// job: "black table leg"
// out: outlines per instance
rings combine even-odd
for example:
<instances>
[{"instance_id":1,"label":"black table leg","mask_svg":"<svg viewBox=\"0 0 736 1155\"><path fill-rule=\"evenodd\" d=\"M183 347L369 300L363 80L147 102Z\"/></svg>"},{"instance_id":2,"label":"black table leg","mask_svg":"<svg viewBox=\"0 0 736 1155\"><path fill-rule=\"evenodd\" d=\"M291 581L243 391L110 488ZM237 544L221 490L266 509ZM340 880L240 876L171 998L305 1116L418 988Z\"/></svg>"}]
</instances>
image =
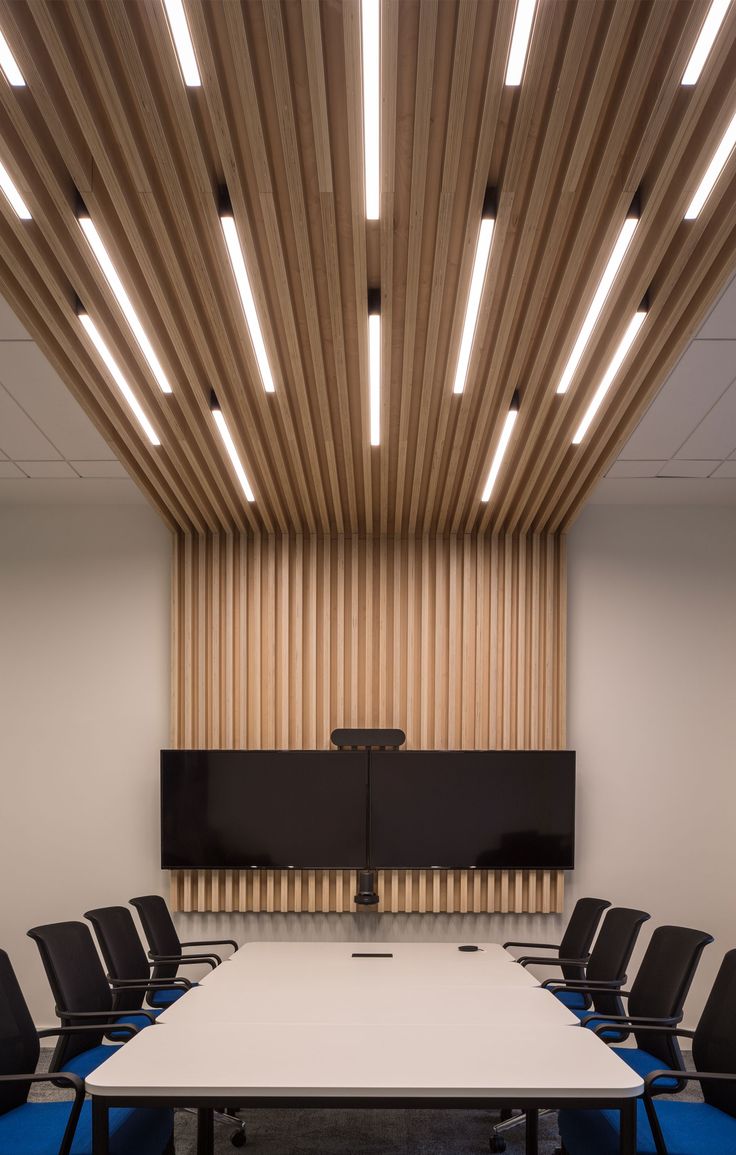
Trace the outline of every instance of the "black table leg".
<instances>
[{"instance_id":1,"label":"black table leg","mask_svg":"<svg viewBox=\"0 0 736 1155\"><path fill-rule=\"evenodd\" d=\"M96 1097L92 1097L92 1145L93 1155L109 1155L109 1125L108 1108L106 1102Z\"/></svg>"},{"instance_id":2,"label":"black table leg","mask_svg":"<svg viewBox=\"0 0 736 1155\"><path fill-rule=\"evenodd\" d=\"M214 1116L212 1108L199 1108L197 1112L197 1155L213 1155L214 1149Z\"/></svg>"},{"instance_id":3,"label":"black table leg","mask_svg":"<svg viewBox=\"0 0 736 1155\"><path fill-rule=\"evenodd\" d=\"M620 1110L620 1155L636 1155L637 1145L637 1101L634 1097L623 1101Z\"/></svg>"},{"instance_id":4,"label":"black table leg","mask_svg":"<svg viewBox=\"0 0 736 1155\"><path fill-rule=\"evenodd\" d=\"M525 1131L526 1129L525 1148L525 1155L537 1155L538 1151L538 1112L535 1108L525 1111L526 1118Z\"/></svg>"}]
</instances>

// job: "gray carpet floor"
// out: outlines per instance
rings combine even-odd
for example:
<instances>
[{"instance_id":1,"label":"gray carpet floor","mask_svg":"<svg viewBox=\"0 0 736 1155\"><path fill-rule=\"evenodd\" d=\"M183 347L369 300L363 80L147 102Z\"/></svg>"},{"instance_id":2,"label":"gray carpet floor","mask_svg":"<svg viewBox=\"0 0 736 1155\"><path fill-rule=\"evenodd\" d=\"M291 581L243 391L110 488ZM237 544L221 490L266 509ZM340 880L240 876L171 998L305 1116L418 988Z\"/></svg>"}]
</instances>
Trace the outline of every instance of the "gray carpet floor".
<instances>
[{"instance_id":1,"label":"gray carpet floor","mask_svg":"<svg viewBox=\"0 0 736 1155\"><path fill-rule=\"evenodd\" d=\"M246 1151L254 1155L357 1155L457 1155L488 1155L490 1129L498 1119L497 1113L482 1111L402 1110L263 1110L242 1112L248 1136ZM175 1133L176 1155L196 1155L196 1121L192 1113L177 1111ZM559 1143L555 1114L540 1118L540 1155L551 1155ZM226 1155L235 1151L230 1142L231 1126L215 1123L215 1155ZM522 1155L524 1148L524 1130L520 1127L506 1133L507 1155ZM34 1090L32 1097L44 1099L69 1097L44 1083ZM47 1070L51 1052L43 1050L38 1070ZM699 1097L696 1090L685 1097Z\"/></svg>"}]
</instances>

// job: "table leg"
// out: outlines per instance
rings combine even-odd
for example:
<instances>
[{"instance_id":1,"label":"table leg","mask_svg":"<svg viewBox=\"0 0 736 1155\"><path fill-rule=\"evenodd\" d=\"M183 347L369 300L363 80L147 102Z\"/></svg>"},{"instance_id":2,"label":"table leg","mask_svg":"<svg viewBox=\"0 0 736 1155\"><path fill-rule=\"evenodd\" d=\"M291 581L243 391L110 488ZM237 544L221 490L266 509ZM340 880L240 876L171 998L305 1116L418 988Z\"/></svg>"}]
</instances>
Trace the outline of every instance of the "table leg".
<instances>
[{"instance_id":1,"label":"table leg","mask_svg":"<svg viewBox=\"0 0 736 1155\"><path fill-rule=\"evenodd\" d=\"M620 1110L620 1155L636 1155L637 1147L637 1101L634 1097L623 1101Z\"/></svg>"},{"instance_id":2,"label":"table leg","mask_svg":"<svg viewBox=\"0 0 736 1155\"><path fill-rule=\"evenodd\" d=\"M214 1116L212 1108L200 1108L197 1112L197 1145L196 1149L197 1155L213 1155L214 1149Z\"/></svg>"},{"instance_id":3,"label":"table leg","mask_svg":"<svg viewBox=\"0 0 736 1155\"><path fill-rule=\"evenodd\" d=\"M537 1155L538 1151L538 1111L535 1109L525 1111L526 1120L525 1125L525 1155Z\"/></svg>"},{"instance_id":4,"label":"table leg","mask_svg":"<svg viewBox=\"0 0 736 1155\"><path fill-rule=\"evenodd\" d=\"M93 1155L109 1155L109 1121L107 1104L97 1097L92 1097L92 1145Z\"/></svg>"}]
</instances>

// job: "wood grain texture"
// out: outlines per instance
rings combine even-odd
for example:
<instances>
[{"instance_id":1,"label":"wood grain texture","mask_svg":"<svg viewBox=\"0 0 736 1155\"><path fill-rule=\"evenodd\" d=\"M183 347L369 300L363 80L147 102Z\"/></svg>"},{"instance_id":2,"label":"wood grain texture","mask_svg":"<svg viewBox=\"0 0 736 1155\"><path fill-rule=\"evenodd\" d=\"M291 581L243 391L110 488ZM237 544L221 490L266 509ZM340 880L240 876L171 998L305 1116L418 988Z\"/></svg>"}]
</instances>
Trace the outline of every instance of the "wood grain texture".
<instances>
[{"instance_id":1,"label":"wood grain texture","mask_svg":"<svg viewBox=\"0 0 736 1155\"><path fill-rule=\"evenodd\" d=\"M184 0L203 82L198 90L183 87L160 0L0 0L0 24L29 83L25 90L0 84L0 155L32 211L33 222L20 222L0 200L0 276L7 299L168 525L184 532L406 535L565 531L642 414L736 263L735 158L731 159L698 221L683 223L683 212L736 105L736 9L729 13L699 83L686 91L679 81L708 7L707 0L568 0L539 4L523 84L513 91L502 84L515 6L508 0L382 0L381 220L364 221L359 0ZM175 390L162 397L74 220L75 188L82 193ZM560 399L554 389L636 189L642 190L642 217L634 241L569 394ZM273 396L263 392L221 235L215 190L229 188L277 387ZM451 392L484 191L491 184L499 190L498 220L465 394ZM648 287L652 307L636 346L582 447L570 441L623 329ZM157 449L145 442L73 314L76 293L95 319L162 439ZM366 301L368 284L382 287L382 446L368 446ZM257 496L246 504L212 423L207 398L215 388ZM489 505L479 499L505 414L517 388L522 406L509 453Z\"/></svg>"},{"instance_id":2,"label":"wood grain texture","mask_svg":"<svg viewBox=\"0 0 736 1155\"><path fill-rule=\"evenodd\" d=\"M334 726L399 726L406 731L408 749L551 749L565 746L565 538L533 536L385 538L218 535L177 536L174 561L172 745L184 748L327 749ZM558 911L562 901L562 872L492 872L480 871L385 871L381 876L381 910L414 911ZM177 909L353 910L355 871L181 871L172 875L172 901Z\"/></svg>"}]
</instances>

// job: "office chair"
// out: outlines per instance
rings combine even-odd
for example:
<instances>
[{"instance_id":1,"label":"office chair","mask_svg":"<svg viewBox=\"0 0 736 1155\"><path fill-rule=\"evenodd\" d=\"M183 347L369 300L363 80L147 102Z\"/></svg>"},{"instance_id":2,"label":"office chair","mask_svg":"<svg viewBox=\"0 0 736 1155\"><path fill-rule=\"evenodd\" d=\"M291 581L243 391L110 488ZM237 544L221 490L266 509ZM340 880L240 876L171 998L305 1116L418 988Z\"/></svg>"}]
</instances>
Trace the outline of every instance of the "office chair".
<instances>
[{"instance_id":1,"label":"office chair","mask_svg":"<svg viewBox=\"0 0 736 1155\"><path fill-rule=\"evenodd\" d=\"M149 947L149 957L157 964L154 968L153 975L154 981L176 978L179 966L194 963L208 963L213 969L222 962L221 957L210 950L203 954L184 954L181 947L198 947L227 945L237 950L239 945L232 939L181 942L165 901L160 895L148 895L129 899L130 903L138 912Z\"/></svg>"},{"instance_id":2,"label":"office chair","mask_svg":"<svg viewBox=\"0 0 736 1155\"><path fill-rule=\"evenodd\" d=\"M129 909L122 906L110 906L87 911L84 916L92 923L108 973L107 977L114 990L113 1006L115 1010L136 1011L143 1006L144 995L150 1008L159 1011L170 1005L195 985L185 978L158 980L152 979L150 973L156 964L148 960Z\"/></svg>"},{"instance_id":3,"label":"office chair","mask_svg":"<svg viewBox=\"0 0 736 1155\"><path fill-rule=\"evenodd\" d=\"M624 1014L619 992L626 980L626 969L642 925L650 917L649 913L630 908L611 908L607 912L585 968L584 979L547 980L542 983L543 988L553 986L555 995L575 1013L584 1013L592 1006L597 1013L607 1019ZM504 1152L506 1145L501 1135L525 1122L525 1113L509 1116L504 1111L501 1121L493 1127L489 1142L490 1152ZM525 966L535 964L561 967L566 964L581 966L584 961L580 958L527 957L516 961Z\"/></svg>"},{"instance_id":4,"label":"office chair","mask_svg":"<svg viewBox=\"0 0 736 1155\"><path fill-rule=\"evenodd\" d=\"M155 1013L139 1009L135 1014L115 1010L112 990L106 978L89 928L82 922L63 922L31 928L27 933L36 943L56 1004L55 1011L64 1027L91 1023L97 1027L97 1037L65 1034L61 1036L53 1054L50 1069L71 1072L84 1078L113 1053L102 1041L106 1026L116 1024L111 1037L123 1042L131 1033L123 1028L133 1025L137 1030L155 1021Z\"/></svg>"},{"instance_id":5,"label":"office chair","mask_svg":"<svg viewBox=\"0 0 736 1155\"><path fill-rule=\"evenodd\" d=\"M582 979L585 973L584 964L588 961L591 945L604 911L611 905L609 901L585 896L577 901L573 910L562 938L559 944L516 941L510 941L503 944L504 948L515 947L526 947L541 948L558 951L557 958L552 961L559 961L564 977L568 979ZM516 960L523 966L538 961L550 961L550 956L544 956L541 960L536 956L522 956Z\"/></svg>"},{"instance_id":6,"label":"office chair","mask_svg":"<svg viewBox=\"0 0 736 1155\"><path fill-rule=\"evenodd\" d=\"M676 1038L691 1038L695 1071L677 1070L678 1079L683 1083L699 1081L704 1102L656 1098L659 1082L671 1080L671 1070L651 1071L646 1075L644 1094L637 1104L637 1152L641 1155L728 1155L736 1150L736 950L731 950L725 956L695 1032L674 1026L642 1025L636 1031L656 1036L665 1033ZM563 1155L617 1155L619 1148L619 1113L615 1111L565 1109L558 1114Z\"/></svg>"},{"instance_id":7,"label":"office chair","mask_svg":"<svg viewBox=\"0 0 736 1155\"><path fill-rule=\"evenodd\" d=\"M91 1104L85 1102L84 1083L77 1073L58 1070L44 1074L35 1074L40 1052L39 1039L56 1036L68 1039L100 1034L100 1027L91 1024L54 1028L37 1032L6 951L0 950L0 1151L5 1155L71 1155L73 1145L74 1155L92 1155L92 1127ZM173 1155L173 1111L159 1109L113 1109L110 1113L111 1150L120 1155ZM73 1101L27 1102L31 1084L49 1082L73 1092Z\"/></svg>"}]
</instances>

